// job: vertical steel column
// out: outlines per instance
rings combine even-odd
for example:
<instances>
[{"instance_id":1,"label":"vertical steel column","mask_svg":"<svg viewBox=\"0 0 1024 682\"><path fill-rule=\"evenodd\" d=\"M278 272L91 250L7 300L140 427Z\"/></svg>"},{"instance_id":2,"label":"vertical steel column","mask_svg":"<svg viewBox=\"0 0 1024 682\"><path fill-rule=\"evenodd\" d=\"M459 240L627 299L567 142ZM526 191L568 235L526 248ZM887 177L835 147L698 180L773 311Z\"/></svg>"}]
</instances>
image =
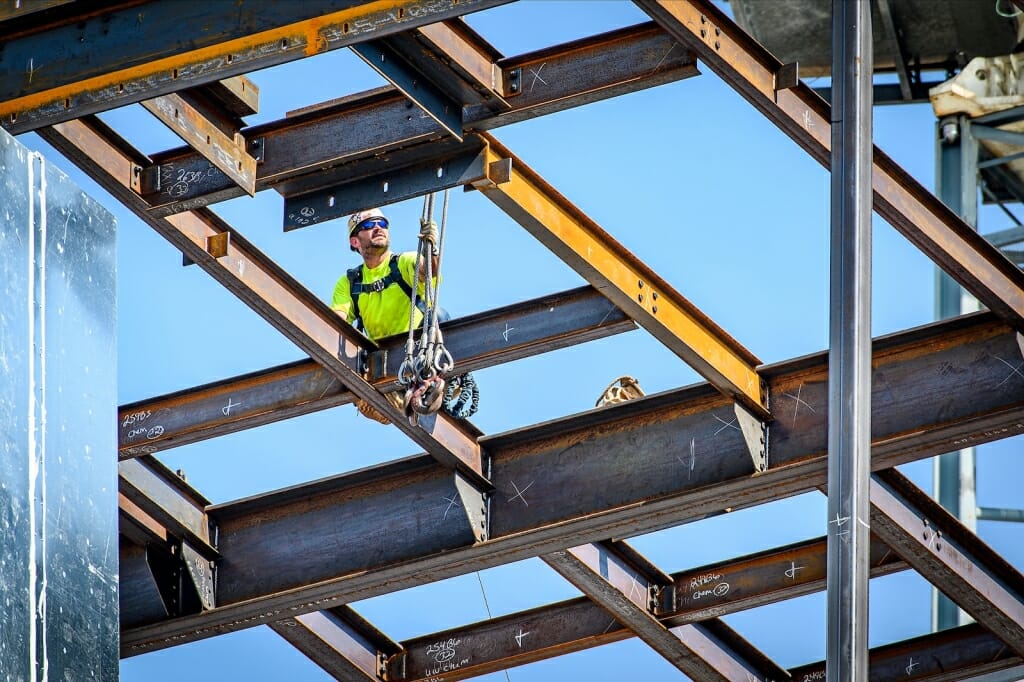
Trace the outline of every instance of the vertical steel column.
<instances>
[{"instance_id":1,"label":"vertical steel column","mask_svg":"<svg viewBox=\"0 0 1024 682\"><path fill-rule=\"evenodd\" d=\"M962 114L941 120L938 124L936 163L936 187L938 196L970 225L977 227L978 213L978 142L971 133L969 117ZM977 516L975 473L975 449L971 447L938 456L933 461L933 476L935 496L941 505L955 515L971 530L976 530ZM936 268L936 319L940 320L979 310L978 301L941 270ZM948 629L970 620L960 609L934 586L932 592L932 631Z\"/></svg>"},{"instance_id":2,"label":"vertical steel column","mask_svg":"<svg viewBox=\"0 0 1024 682\"><path fill-rule=\"evenodd\" d=\"M0 679L39 682L50 680L116 680L118 675L118 534L116 447L116 264L113 216L83 193L62 173L0 129L0 280L5 284L0 313L0 639Z\"/></svg>"},{"instance_id":3,"label":"vertical steel column","mask_svg":"<svg viewBox=\"0 0 1024 682\"><path fill-rule=\"evenodd\" d=\"M873 62L869 0L833 0L831 203L831 262L828 442L827 631L826 673L828 682L865 682L868 670L867 646L869 526L871 314L872 84Z\"/></svg>"}]
</instances>

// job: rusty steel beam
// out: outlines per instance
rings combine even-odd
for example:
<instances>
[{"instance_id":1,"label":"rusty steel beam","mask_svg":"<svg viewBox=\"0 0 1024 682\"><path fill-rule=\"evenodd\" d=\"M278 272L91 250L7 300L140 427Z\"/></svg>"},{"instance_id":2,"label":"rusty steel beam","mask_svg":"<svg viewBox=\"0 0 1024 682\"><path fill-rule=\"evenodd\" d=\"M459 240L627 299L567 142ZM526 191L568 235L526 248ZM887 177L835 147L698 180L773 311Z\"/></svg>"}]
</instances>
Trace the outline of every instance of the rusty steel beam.
<instances>
[{"instance_id":1,"label":"rusty steel beam","mask_svg":"<svg viewBox=\"0 0 1024 682\"><path fill-rule=\"evenodd\" d=\"M871 482L871 522L873 530L915 569L976 620L1001 639L1020 656L1024 656L1024 577L950 513L896 470L874 473Z\"/></svg>"},{"instance_id":2,"label":"rusty steel beam","mask_svg":"<svg viewBox=\"0 0 1024 682\"><path fill-rule=\"evenodd\" d=\"M634 0L638 5L769 119L827 169L830 164L831 134L831 113L829 105L803 82L785 83L779 77L784 65L740 28L709 0ZM1007 258L881 150L875 147L873 166L874 209L941 268L991 309L1019 329L1024 329L1024 273Z\"/></svg>"},{"instance_id":3,"label":"rusty steel beam","mask_svg":"<svg viewBox=\"0 0 1024 682\"><path fill-rule=\"evenodd\" d=\"M622 542L591 543L544 555L542 559L584 594L686 675L697 682L717 682L747 678L766 679L781 678L785 673L762 655L748 656L753 647L717 618L705 623L685 624L670 628L658 620L657 613L674 607L674 586L671 579L631 551L622 551Z\"/></svg>"},{"instance_id":4,"label":"rusty steel beam","mask_svg":"<svg viewBox=\"0 0 1024 682\"><path fill-rule=\"evenodd\" d=\"M119 458L124 459L159 451L351 402L355 397L333 375L313 360L304 360L121 406L119 410ZM594 289L583 287L453 320L442 325L447 349L454 355L458 372L470 372L635 329L633 322ZM370 354L370 381L383 392L397 390L397 372L404 356L404 339L381 339L381 349Z\"/></svg>"},{"instance_id":5,"label":"rusty steel beam","mask_svg":"<svg viewBox=\"0 0 1024 682\"><path fill-rule=\"evenodd\" d=\"M297 6L272 0L253 0L238 4L194 0L171 3L149 0L117 3L98 13L94 10L80 17L69 15L20 29L15 35L4 36L4 49L0 57L0 122L10 133L16 134L261 69L503 4L509 0L376 0L368 3L349 0L310 0Z\"/></svg>"},{"instance_id":6,"label":"rusty steel beam","mask_svg":"<svg viewBox=\"0 0 1024 682\"><path fill-rule=\"evenodd\" d=\"M449 682L465 679L630 638L635 635L591 600L583 596L414 638L398 644L396 653L388 654L388 670L407 682L425 681L441 675ZM700 622L716 636L729 637L711 622L716 617L824 590L826 543L823 537L665 576L654 579L663 589L656 595L661 622L669 629ZM271 627L289 631L300 641L345 638L338 628L318 619L308 621L289 617ZM871 576L876 577L907 569L907 565L879 541L872 548ZM338 653L318 649L314 660L328 671L338 664ZM628 545L616 543L626 562L635 563L635 554L623 551ZM371 655L385 655L385 649L371 644L362 646ZM748 651L749 658L762 660Z\"/></svg>"},{"instance_id":7,"label":"rusty steel beam","mask_svg":"<svg viewBox=\"0 0 1024 682\"><path fill-rule=\"evenodd\" d=\"M649 267L627 250L610 235L489 134L483 134L487 147L488 166L505 168L506 176L496 181L484 181L474 184L480 191L555 254L723 393L740 402L757 417L763 419L769 416L766 387L756 371L759 360Z\"/></svg>"},{"instance_id":8,"label":"rusty steel beam","mask_svg":"<svg viewBox=\"0 0 1024 682\"><path fill-rule=\"evenodd\" d=\"M245 138L227 121L225 116L217 116L216 108L211 108L189 91L183 91L145 100L141 104L157 118L229 178L245 192L251 196L255 195L255 188L257 160L249 151ZM161 177L161 181L171 180Z\"/></svg>"},{"instance_id":9,"label":"rusty steel beam","mask_svg":"<svg viewBox=\"0 0 1024 682\"><path fill-rule=\"evenodd\" d=\"M505 98L514 96L519 87L512 89L510 84L506 86L502 69L497 63L503 56L479 35L463 20L455 19L423 26L415 31L398 34L388 39L397 44L395 48L407 53L426 71L436 70L442 74L450 70L459 80L453 83L462 93L461 101L465 103L481 104L495 111L506 110L512 107Z\"/></svg>"},{"instance_id":10,"label":"rusty steel beam","mask_svg":"<svg viewBox=\"0 0 1024 682\"><path fill-rule=\"evenodd\" d=\"M464 122L468 128L489 129L694 76L698 74L693 57L655 24L649 22L497 62L506 91L511 89L509 74L543 70L545 81L532 81L508 99L512 109L497 113L485 102L464 107ZM287 196L337 185L329 169L345 164L342 176L349 176L351 161L376 157L413 144L437 141L444 130L428 117L410 117L410 103L398 92L391 88L308 109L299 114L242 131L248 140L263 140L264 161L257 169L256 191L277 187ZM188 180L163 186L159 192L144 195L154 215L167 215L239 196L243 193L228 178L191 149L175 149L152 155L160 173Z\"/></svg>"},{"instance_id":11,"label":"rusty steel beam","mask_svg":"<svg viewBox=\"0 0 1024 682\"><path fill-rule=\"evenodd\" d=\"M428 457L420 456L276 493L206 509L220 531L217 607L204 613L122 630L122 654L128 656L365 598L610 537L631 536L818 488L826 484L827 357L824 353L761 369L780 414L773 425L767 471L755 477L746 443L733 418L733 402L706 384L650 396L481 440L492 459L488 542L476 543L455 499L450 472ZM990 314L977 314L874 340L872 467L877 470L973 444L1009 437L1024 432L1024 381L1011 370L1021 355L1016 333ZM696 608L715 607L713 600L700 598Z\"/></svg>"},{"instance_id":12,"label":"rusty steel beam","mask_svg":"<svg viewBox=\"0 0 1024 682\"><path fill-rule=\"evenodd\" d=\"M484 474L486 458L475 436L447 415L439 414L421 417L414 426L373 386L363 378L360 356L362 350L374 350L375 346L352 328L330 309L209 210L205 209L175 215L165 219L152 217L131 186L139 155L113 132L96 119L83 119L62 124L40 131L41 136L67 156L132 211L320 364L357 396L388 417L404 433L447 467L458 470L478 487L487 489L490 485Z\"/></svg>"},{"instance_id":13,"label":"rusty steel beam","mask_svg":"<svg viewBox=\"0 0 1024 682\"><path fill-rule=\"evenodd\" d=\"M1005 670L1023 664L1024 660L1007 647L1000 639L976 623L962 626L875 648L869 652L869 675L871 680L907 680L913 682L960 682L976 676ZM825 679L825 661L789 669L793 682L808 682Z\"/></svg>"},{"instance_id":14,"label":"rusty steel beam","mask_svg":"<svg viewBox=\"0 0 1024 682\"><path fill-rule=\"evenodd\" d=\"M219 555L215 547L215 534L206 512L208 501L155 459L147 457L119 463L119 493L129 504L120 504L122 513L130 513L137 509L142 513L133 518L138 525L145 523L149 532L159 536L161 525L167 538L187 539L194 546L200 547L211 559Z\"/></svg>"},{"instance_id":15,"label":"rusty steel beam","mask_svg":"<svg viewBox=\"0 0 1024 682\"><path fill-rule=\"evenodd\" d=\"M334 678L348 682L378 682L382 679L402 679L388 674L387 659L401 652L401 647L390 639L348 606L341 606L326 610L302 615L268 624L270 628L308 657Z\"/></svg>"}]
</instances>

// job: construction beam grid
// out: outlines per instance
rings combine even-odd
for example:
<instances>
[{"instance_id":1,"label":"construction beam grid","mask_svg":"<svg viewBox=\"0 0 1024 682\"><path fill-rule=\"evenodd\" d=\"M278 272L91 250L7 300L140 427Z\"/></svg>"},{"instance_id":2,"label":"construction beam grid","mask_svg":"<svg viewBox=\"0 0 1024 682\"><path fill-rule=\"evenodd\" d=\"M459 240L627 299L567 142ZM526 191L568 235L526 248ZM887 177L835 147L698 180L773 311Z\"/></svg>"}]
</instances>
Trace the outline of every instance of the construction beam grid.
<instances>
[{"instance_id":1,"label":"construction beam grid","mask_svg":"<svg viewBox=\"0 0 1024 682\"><path fill-rule=\"evenodd\" d=\"M850 72L832 79L833 106L731 18L733 10L720 0L633 0L634 23L509 56L473 27L472 15L535 9L509 0L306 0L302 1L21 0L0 5L0 126L11 134L34 133L182 256L190 276L209 278L289 343L296 357L117 406L117 451L86 455L116 458L120 611L120 657L129 658L264 625L335 679L368 682L453 682L630 639L641 641L688 680L960 679L1024 669L1024 575L896 468L945 453L1024 435L1024 272L871 140L872 59L836 57ZM718 78L831 174L835 201L857 228L834 221L831 348L767 365L702 307L713 296L693 278L656 270L628 248L627 230L591 207L640 197L583 197L558 191L541 158L523 158L510 140L531 121L661 89L684 98L687 86ZM397 404L406 335L371 341L263 248L266 226L295 240L340 226L350 213L456 191L519 228L577 282L521 297L499 307L459 315L440 326L460 373L498 371L613 342L650 340L700 382L492 433L443 411L410 419ZM232 500L213 502L165 462L200 443L212 457L233 456L227 436L353 403L376 411L411 450L404 456ZM402 639L371 622L357 602L535 558L582 595L470 622ZM871 209L988 309L871 339L869 285ZM815 537L712 562L692 561L680 550L686 570L666 572L638 551L639 537L817 491L831 495ZM930 582L976 622L867 649L867 582L909 571ZM735 630L724 617L827 591L829 643L820 658L786 669L760 648L761 633ZM340 50L381 85L348 93L342 77L295 85L293 110L249 124L269 95L256 72L309 58L340 59ZM910 0L879 0L875 30L895 53L898 100L919 102L925 88L898 18L909 16ZM130 105L184 145L144 152L113 111ZM683 214L701 191L659 176L644 189L677 195ZM264 212L266 225L227 220L235 205L263 201L282 208ZM834 0L862 30L872 10L857 0ZM472 238L487 249L498 227L479 225ZM576 163L600 163L602 139L583 155ZM567 390L560 377L548 377L537 393ZM533 277L533 263L516 263L512 280ZM602 135L630 136L630 128L615 122ZM356 446L341 423L337 449ZM748 305L769 305L757 290L746 292ZM497 390L495 409L516 410ZM302 457L302 440L281 457ZM991 135L1020 142L993 124ZM0 336L0 365L11 351ZM704 107L697 99L670 106Z\"/></svg>"}]
</instances>

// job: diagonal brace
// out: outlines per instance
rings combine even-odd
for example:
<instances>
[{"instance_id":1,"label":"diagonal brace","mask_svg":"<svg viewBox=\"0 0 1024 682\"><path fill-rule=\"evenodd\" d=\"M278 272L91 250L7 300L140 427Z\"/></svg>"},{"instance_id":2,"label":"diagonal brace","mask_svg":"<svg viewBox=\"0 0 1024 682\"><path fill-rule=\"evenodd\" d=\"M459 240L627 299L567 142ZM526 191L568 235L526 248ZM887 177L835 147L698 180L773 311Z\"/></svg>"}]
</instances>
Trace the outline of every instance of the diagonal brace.
<instances>
[{"instance_id":1,"label":"diagonal brace","mask_svg":"<svg viewBox=\"0 0 1024 682\"><path fill-rule=\"evenodd\" d=\"M872 510L871 521L873 531L923 576L935 585L980 623L999 637L1019 655L1024 655L1024 577L949 513L894 468L872 474L870 493Z\"/></svg>"}]
</instances>

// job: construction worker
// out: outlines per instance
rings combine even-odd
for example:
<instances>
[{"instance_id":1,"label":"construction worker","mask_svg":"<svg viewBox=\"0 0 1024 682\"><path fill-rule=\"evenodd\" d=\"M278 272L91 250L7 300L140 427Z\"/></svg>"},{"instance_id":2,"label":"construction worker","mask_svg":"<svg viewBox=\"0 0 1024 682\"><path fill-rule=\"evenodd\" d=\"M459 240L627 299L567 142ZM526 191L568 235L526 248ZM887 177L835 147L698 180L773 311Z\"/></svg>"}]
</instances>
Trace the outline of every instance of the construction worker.
<instances>
[{"instance_id":1,"label":"construction worker","mask_svg":"<svg viewBox=\"0 0 1024 682\"><path fill-rule=\"evenodd\" d=\"M417 258L416 252L391 253L390 245L389 221L377 207L352 214L348 222L350 249L359 253L363 260L363 264L350 269L338 280L333 293L331 307L356 327L360 327L372 341L409 331L413 274ZM432 272L436 272L438 232L435 222L430 220L422 223L419 236L433 244ZM421 262L417 279L418 285L417 300L422 301L424 287L426 264ZM422 323L423 311L416 309L413 316L413 328ZM448 317L439 310L439 320Z\"/></svg>"}]
</instances>

